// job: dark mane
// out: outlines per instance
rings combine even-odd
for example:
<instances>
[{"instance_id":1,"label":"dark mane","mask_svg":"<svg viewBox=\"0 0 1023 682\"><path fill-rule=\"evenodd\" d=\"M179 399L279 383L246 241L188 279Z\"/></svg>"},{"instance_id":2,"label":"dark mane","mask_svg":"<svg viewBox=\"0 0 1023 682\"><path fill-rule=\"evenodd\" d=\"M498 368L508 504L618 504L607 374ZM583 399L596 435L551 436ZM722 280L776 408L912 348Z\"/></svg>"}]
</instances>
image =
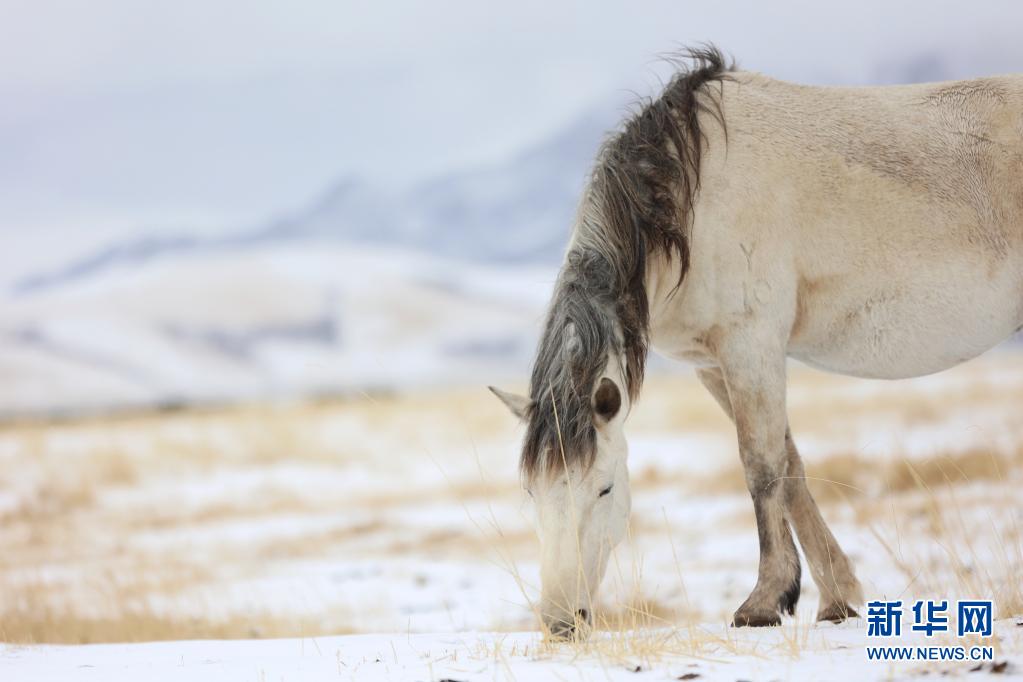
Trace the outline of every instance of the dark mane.
<instances>
[{"instance_id":1,"label":"dark mane","mask_svg":"<svg viewBox=\"0 0 1023 682\"><path fill-rule=\"evenodd\" d=\"M724 126L720 99L703 89L710 83L724 81L733 68L716 48L711 46L683 54L684 64L657 99L647 102L600 150L581 205L573 239L557 282L531 376L529 392L532 400L520 466L527 478L539 472L551 473L574 461L592 464L596 440L591 395L611 353L622 360L626 390L635 401L642 383L647 352L649 312L645 284L647 258L659 253L678 261L683 279L689 264L688 228L697 191L704 138L699 115L706 112Z\"/></svg>"}]
</instances>

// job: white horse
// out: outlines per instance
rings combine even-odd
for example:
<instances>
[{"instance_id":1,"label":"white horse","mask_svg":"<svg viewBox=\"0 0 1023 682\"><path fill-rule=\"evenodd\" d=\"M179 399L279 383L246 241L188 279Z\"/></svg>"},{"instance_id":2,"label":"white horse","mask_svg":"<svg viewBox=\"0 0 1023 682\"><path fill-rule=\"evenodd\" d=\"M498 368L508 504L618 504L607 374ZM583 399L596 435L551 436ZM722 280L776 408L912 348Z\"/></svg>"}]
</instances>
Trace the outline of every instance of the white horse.
<instances>
[{"instance_id":1,"label":"white horse","mask_svg":"<svg viewBox=\"0 0 1023 682\"><path fill-rule=\"evenodd\" d=\"M729 68L714 48L692 53L693 62L603 146L585 191L536 357L528 397L493 390L527 425L520 468L537 507L541 540L542 620L554 636L571 636L591 615L591 601L605 571L610 551L624 535L630 503L623 425L640 390L648 344L667 356L695 365L698 377L735 423L739 449L756 516L760 545L758 580L734 615L734 626L779 625L783 612L793 613L800 592L800 566L790 527L796 532L821 595L818 619L839 621L864 600L860 584L806 486L803 466L789 430L786 409L786 357L846 375L891 379L919 376L952 367L993 347L1023 326L1023 75L893 87L807 87Z\"/></svg>"}]
</instances>

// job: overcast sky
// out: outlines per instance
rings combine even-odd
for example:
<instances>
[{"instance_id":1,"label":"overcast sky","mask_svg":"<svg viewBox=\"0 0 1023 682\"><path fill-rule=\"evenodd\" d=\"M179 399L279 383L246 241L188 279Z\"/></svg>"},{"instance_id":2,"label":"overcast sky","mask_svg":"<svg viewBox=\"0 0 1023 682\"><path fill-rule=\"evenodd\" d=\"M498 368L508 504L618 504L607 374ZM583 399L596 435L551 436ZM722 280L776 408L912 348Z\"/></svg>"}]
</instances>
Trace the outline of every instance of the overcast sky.
<instances>
[{"instance_id":1,"label":"overcast sky","mask_svg":"<svg viewBox=\"0 0 1023 682\"><path fill-rule=\"evenodd\" d=\"M325 0L304 2L92 0L0 0L0 227L9 246L44 250L55 230L99 234L182 227L199 230L233 229L297 208L348 174L396 185L448 168L499 160L556 131L589 108L624 98L627 90L650 94L656 84L654 56L680 44L709 40L735 55L743 66L788 79L820 83L893 82L936 70L954 77L1023 70L1023 4L1013 0L990 2L895 2L891 0L749 2L561 2L553 0L408 2ZM893 72L886 65L910 65Z\"/></svg>"}]
</instances>

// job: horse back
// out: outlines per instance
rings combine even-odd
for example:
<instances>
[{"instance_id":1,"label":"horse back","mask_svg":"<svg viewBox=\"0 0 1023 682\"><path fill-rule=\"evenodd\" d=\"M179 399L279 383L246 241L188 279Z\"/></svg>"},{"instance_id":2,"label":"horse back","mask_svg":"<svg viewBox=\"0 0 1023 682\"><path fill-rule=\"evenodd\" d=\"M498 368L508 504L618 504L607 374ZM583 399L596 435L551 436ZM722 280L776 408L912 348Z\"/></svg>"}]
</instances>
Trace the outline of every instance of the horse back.
<instances>
[{"instance_id":1,"label":"horse back","mask_svg":"<svg viewBox=\"0 0 1023 682\"><path fill-rule=\"evenodd\" d=\"M693 261L688 289L695 297L720 296L715 302L689 300L696 308L736 319L753 315L779 320L788 331L791 354L826 369L865 376L894 377L923 374L951 366L996 344L1023 323L1023 75L955 82L884 87L848 88L801 86L740 72L719 91L725 126L705 125L708 138L692 232Z\"/></svg>"}]
</instances>

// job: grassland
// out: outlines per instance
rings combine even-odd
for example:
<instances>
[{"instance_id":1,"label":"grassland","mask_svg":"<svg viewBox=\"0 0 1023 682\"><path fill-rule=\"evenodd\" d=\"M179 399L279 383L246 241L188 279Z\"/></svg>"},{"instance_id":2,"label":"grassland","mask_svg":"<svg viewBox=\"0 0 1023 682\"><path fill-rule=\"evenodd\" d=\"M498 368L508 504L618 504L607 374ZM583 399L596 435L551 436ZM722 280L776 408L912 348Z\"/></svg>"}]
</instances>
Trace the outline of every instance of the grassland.
<instances>
[{"instance_id":1,"label":"grassland","mask_svg":"<svg viewBox=\"0 0 1023 682\"><path fill-rule=\"evenodd\" d=\"M99 642L296 636L385 631L520 630L533 628L538 549L516 472L517 425L481 387L345 400L258 405L6 424L0 430L0 639L10 642ZM898 383L864 382L792 367L789 401L793 430L804 456L811 485L837 535L854 559L869 596L991 596L1001 617L1023 614L1023 356L1001 351L937 377ZM756 563L756 536L729 423L691 375L651 377L628 426L634 499L631 539L619 549L603 591L600 625L612 631L724 621L752 585ZM812 614L816 595L806 579L801 616Z\"/></svg>"}]
</instances>

